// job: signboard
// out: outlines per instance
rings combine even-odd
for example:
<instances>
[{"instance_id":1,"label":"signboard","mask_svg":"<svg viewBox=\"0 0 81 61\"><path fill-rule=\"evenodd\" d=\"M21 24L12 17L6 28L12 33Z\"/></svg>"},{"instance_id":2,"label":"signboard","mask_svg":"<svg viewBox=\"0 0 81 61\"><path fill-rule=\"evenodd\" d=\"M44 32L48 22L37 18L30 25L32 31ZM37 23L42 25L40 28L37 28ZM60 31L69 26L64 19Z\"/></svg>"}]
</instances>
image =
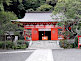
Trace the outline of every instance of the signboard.
<instances>
[{"instance_id":1,"label":"signboard","mask_svg":"<svg viewBox=\"0 0 81 61\"><path fill-rule=\"evenodd\" d=\"M15 36L14 42L16 42L18 40L18 36Z\"/></svg>"},{"instance_id":2,"label":"signboard","mask_svg":"<svg viewBox=\"0 0 81 61\"><path fill-rule=\"evenodd\" d=\"M34 28L34 26L24 26L24 29L29 29Z\"/></svg>"},{"instance_id":3,"label":"signboard","mask_svg":"<svg viewBox=\"0 0 81 61\"><path fill-rule=\"evenodd\" d=\"M81 37L79 37L79 44L81 44Z\"/></svg>"},{"instance_id":4,"label":"signboard","mask_svg":"<svg viewBox=\"0 0 81 61\"><path fill-rule=\"evenodd\" d=\"M28 29L35 28L54 28L54 26L52 25L44 25L46 26L42 25L35 25L37 26L31 25L33 26L29 25L31 26L24 26L24 29Z\"/></svg>"},{"instance_id":5,"label":"signboard","mask_svg":"<svg viewBox=\"0 0 81 61\"><path fill-rule=\"evenodd\" d=\"M78 48L80 48L81 44L81 36L78 36Z\"/></svg>"},{"instance_id":6,"label":"signboard","mask_svg":"<svg viewBox=\"0 0 81 61\"><path fill-rule=\"evenodd\" d=\"M51 29L38 29L38 31L51 31Z\"/></svg>"}]
</instances>

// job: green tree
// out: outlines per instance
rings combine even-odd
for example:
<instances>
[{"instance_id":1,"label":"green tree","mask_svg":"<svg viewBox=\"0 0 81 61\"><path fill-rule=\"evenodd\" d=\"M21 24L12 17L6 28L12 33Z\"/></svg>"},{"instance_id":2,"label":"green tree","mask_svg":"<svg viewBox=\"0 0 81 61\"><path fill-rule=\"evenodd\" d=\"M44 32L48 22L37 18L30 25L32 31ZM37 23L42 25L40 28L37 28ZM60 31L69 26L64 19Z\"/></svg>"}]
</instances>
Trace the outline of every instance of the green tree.
<instances>
[{"instance_id":1,"label":"green tree","mask_svg":"<svg viewBox=\"0 0 81 61\"><path fill-rule=\"evenodd\" d=\"M38 10L36 11L52 11L53 9L54 8L50 5L46 4L42 5L36 9Z\"/></svg>"},{"instance_id":2,"label":"green tree","mask_svg":"<svg viewBox=\"0 0 81 61\"><path fill-rule=\"evenodd\" d=\"M6 31L14 31L16 27L16 25L12 24L10 20L14 20L17 19L16 15L12 12L7 12L1 11L0 14L0 36L2 33L2 36L5 32Z\"/></svg>"},{"instance_id":3,"label":"green tree","mask_svg":"<svg viewBox=\"0 0 81 61\"><path fill-rule=\"evenodd\" d=\"M59 13L63 13L67 18L68 19L72 19L81 18L81 1L79 0L58 0L58 1L55 7L54 8L53 14L54 13L55 14Z\"/></svg>"},{"instance_id":4,"label":"green tree","mask_svg":"<svg viewBox=\"0 0 81 61\"><path fill-rule=\"evenodd\" d=\"M55 7L54 8L53 14L55 14L55 15L60 13L64 14L65 17L61 20L67 20L68 21L64 23L65 27L67 22L67 27L70 26L71 26L72 32L68 33L71 35L70 33L74 34L73 35L77 34L76 35L80 33L81 31L77 29L80 28L80 25L79 25L81 21L80 22L81 14L81 0L58 0L58 1ZM65 19L65 18L66 18L67 19ZM72 20L73 20L73 21L72 22ZM77 24L74 24L75 23ZM66 33L66 35L67 35L67 34Z\"/></svg>"},{"instance_id":5,"label":"green tree","mask_svg":"<svg viewBox=\"0 0 81 61\"><path fill-rule=\"evenodd\" d=\"M52 6L55 6L57 2L57 0L46 0L46 3Z\"/></svg>"},{"instance_id":6,"label":"green tree","mask_svg":"<svg viewBox=\"0 0 81 61\"><path fill-rule=\"evenodd\" d=\"M8 6L10 1L11 0L0 0L0 11L3 11L4 9L3 3L5 2Z\"/></svg>"},{"instance_id":7,"label":"green tree","mask_svg":"<svg viewBox=\"0 0 81 61\"><path fill-rule=\"evenodd\" d=\"M37 0L27 0L23 1L23 4L25 8L25 10L31 9L32 7L33 10L37 10L35 9L40 6L42 3L41 1Z\"/></svg>"},{"instance_id":8,"label":"green tree","mask_svg":"<svg viewBox=\"0 0 81 61\"><path fill-rule=\"evenodd\" d=\"M2 7L2 9L4 9L4 11L13 11L17 15L18 18L23 18L25 14L25 9L24 9L24 5L22 3L23 0L10 0L9 4L6 3L6 2L2 2L3 5L2 6L0 5ZM3 6L3 7L2 6Z\"/></svg>"},{"instance_id":9,"label":"green tree","mask_svg":"<svg viewBox=\"0 0 81 61\"><path fill-rule=\"evenodd\" d=\"M14 20L17 19L16 15L13 12L5 12L5 11L0 11L0 40L3 39L1 38L1 35L5 35L6 32L8 34L10 35L8 32L10 32L10 31L15 31L15 29L17 29L17 25L12 24L10 20ZM6 36L4 38L5 39L5 48L6 48ZM11 36L10 37L12 38ZM7 32L7 31L9 31Z\"/></svg>"}]
</instances>

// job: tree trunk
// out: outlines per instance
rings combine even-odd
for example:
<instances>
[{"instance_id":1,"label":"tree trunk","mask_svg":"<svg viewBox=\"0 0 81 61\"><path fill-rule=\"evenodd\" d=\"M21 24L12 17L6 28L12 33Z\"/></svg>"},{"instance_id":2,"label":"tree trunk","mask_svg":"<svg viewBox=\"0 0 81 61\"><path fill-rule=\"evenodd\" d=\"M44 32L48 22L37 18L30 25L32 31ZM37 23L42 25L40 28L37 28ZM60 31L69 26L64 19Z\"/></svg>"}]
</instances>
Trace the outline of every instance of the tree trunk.
<instances>
[{"instance_id":1,"label":"tree trunk","mask_svg":"<svg viewBox=\"0 0 81 61\"><path fill-rule=\"evenodd\" d=\"M6 34L5 36L5 50L6 48Z\"/></svg>"}]
</instances>

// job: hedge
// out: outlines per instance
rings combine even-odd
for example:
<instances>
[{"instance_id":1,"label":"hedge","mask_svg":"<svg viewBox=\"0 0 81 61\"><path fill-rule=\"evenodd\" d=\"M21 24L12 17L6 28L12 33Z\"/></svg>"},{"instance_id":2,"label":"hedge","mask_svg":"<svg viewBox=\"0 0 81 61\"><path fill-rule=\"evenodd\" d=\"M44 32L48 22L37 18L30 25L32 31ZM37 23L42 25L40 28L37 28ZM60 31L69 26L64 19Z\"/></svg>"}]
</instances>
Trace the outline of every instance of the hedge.
<instances>
[{"instance_id":1,"label":"hedge","mask_svg":"<svg viewBox=\"0 0 81 61\"><path fill-rule=\"evenodd\" d=\"M7 42L3 41L0 41L0 49L5 49L5 45L6 45L6 49L24 49L28 48L29 44L27 41L18 41L15 43L11 41L5 41Z\"/></svg>"}]
</instances>

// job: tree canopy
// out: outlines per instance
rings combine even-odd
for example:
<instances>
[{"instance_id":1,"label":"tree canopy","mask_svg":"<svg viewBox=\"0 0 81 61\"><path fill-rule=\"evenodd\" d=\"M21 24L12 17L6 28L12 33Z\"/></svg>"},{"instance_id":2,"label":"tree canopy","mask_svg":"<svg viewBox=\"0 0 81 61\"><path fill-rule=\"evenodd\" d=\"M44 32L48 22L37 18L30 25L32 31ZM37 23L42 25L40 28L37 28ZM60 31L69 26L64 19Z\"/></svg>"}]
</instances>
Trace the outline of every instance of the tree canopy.
<instances>
[{"instance_id":1,"label":"tree canopy","mask_svg":"<svg viewBox=\"0 0 81 61\"><path fill-rule=\"evenodd\" d=\"M55 7L54 8L53 14L54 13L55 14L59 13L63 13L67 18L68 19L72 19L81 18L81 0L58 0L58 1Z\"/></svg>"},{"instance_id":2,"label":"tree canopy","mask_svg":"<svg viewBox=\"0 0 81 61\"><path fill-rule=\"evenodd\" d=\"M3 6L5 11L12 11L16 14L19 19L24 17L25 13L27 10L32 11L37 11L37 8L41 7L42 10L42 6L45 10L46 8L51 10L53 10L49 8L52 7L54 7L56 3L56 1L54 0L10 0L9 5L6 5L8 4L3 2ZM47 3L47 7L45 6ZM44 10L43 10L41 11L46 11ZM39 10L40 12L40 9Z\"/></svg>"},{"instance_id":3,"label":"tree canopy","mask_svg":"<svg viewBox=\"0 0 81 61\"><path fill-rule=\"evenodd\" d=\"M17 25L12 24L10 20L12 19L13 20L17 19L16 15L12 12L7 12L1 11L0 14L0 35L5 33L5 31L14 31L17 26Z\"/></svg>"},{"instance_id":4,"label":"tree canopy","mask_svg":"<svg viewBox=\"0 0 81 61\"><path fill-rule=\"evenodd\" d=\"M66 29L68 31L68 34L65 35L68 35L69 34L69 35L71 35L71 38L74 37L77 35L81 34L81 23L80 22L81 22L81 0L58 0L57 4L56 4L56 6L54 7L54 11L53 11L54 14L58 14L61 13L64 14L65 17L64 18L66 17L66 19L65 20L68 20L67 22L64 23L65 26L66 26ZM71 28L71 30L68 29ZM72 20L74 20L73 22ZM63 20L63 19L62 19ZM69 36L70 37L70 36Z\"/></svg>"},{"instance_id":5,"label":"tree canopy","mask_svg":"<svg viewBox=\"0 0 81 61\"><path fill-rule=\"evenodd\" d=\"M36 9L38 10L36 11L52 11L53 10L53 6L46 4L42 5Z\"/></svg>"}]
</instances>

